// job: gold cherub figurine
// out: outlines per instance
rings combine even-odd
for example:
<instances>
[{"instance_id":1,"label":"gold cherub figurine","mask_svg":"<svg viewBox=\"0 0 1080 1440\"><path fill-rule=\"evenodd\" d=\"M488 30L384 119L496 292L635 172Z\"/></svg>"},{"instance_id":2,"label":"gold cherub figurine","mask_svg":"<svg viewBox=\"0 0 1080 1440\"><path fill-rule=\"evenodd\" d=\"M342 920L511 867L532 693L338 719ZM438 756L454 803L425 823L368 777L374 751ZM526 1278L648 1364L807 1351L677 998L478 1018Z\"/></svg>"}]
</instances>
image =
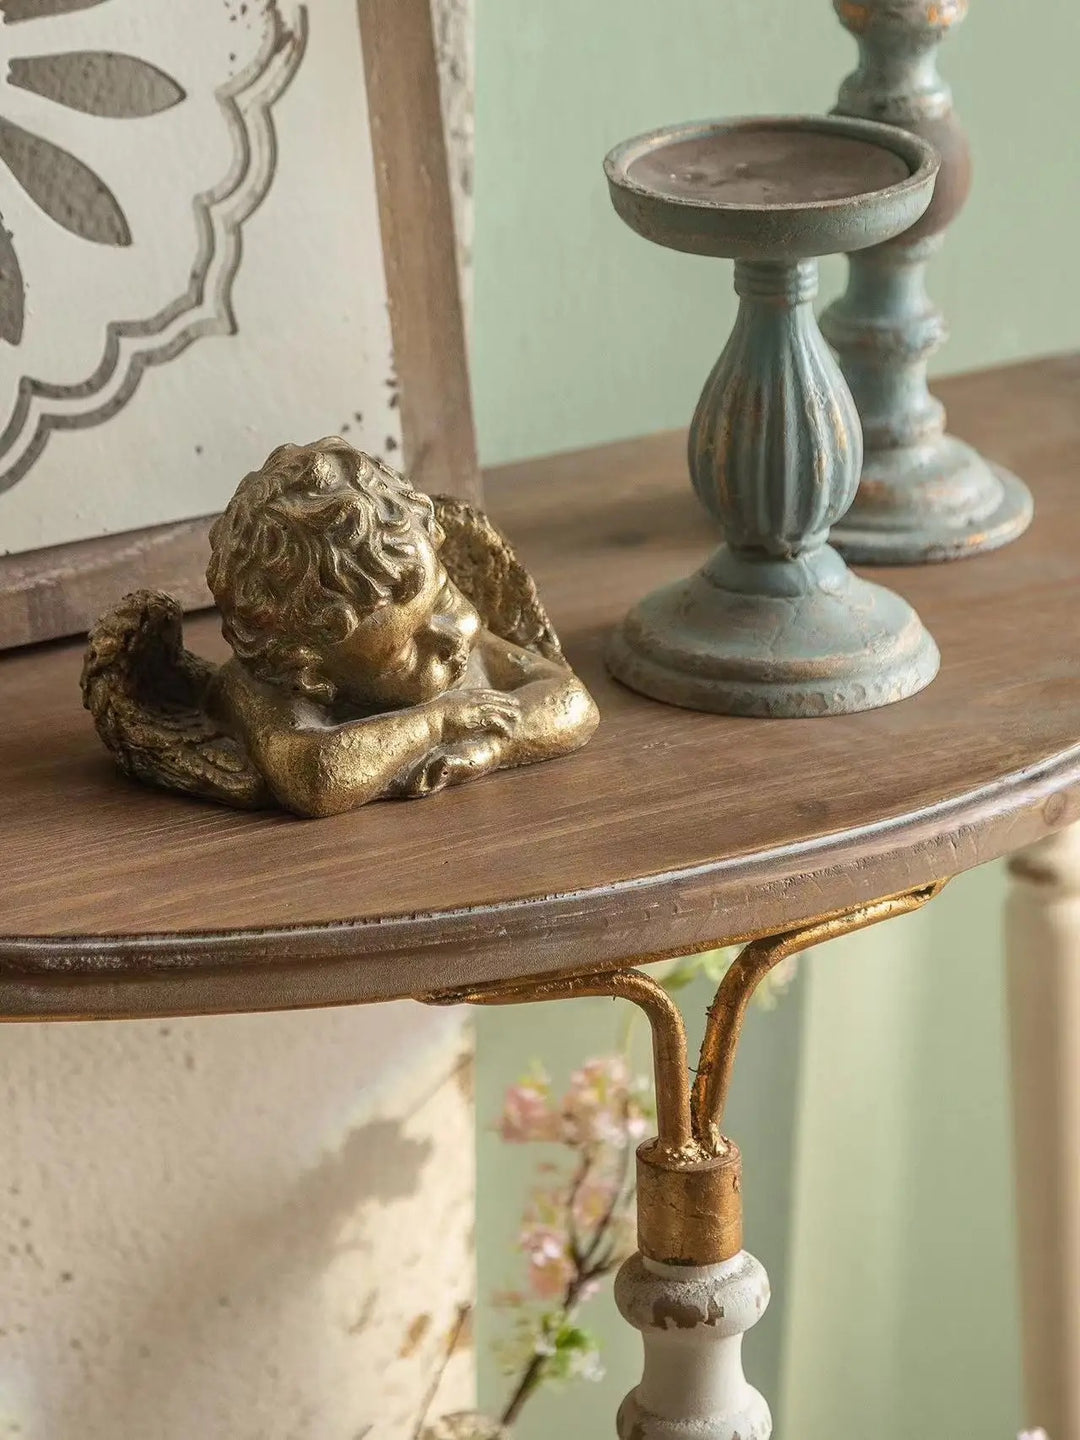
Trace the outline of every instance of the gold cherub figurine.
<instances>
[{"instance_id":1,"label":"gold cherub figurine","mask_svg":"<svg viewBox=\"0 0 1080 1440\"><path fill-rule=\"evenodd\" d=\"M461 501L426 497L389 468L333 436L308 446L283 445L245 479L210 533L212 552L207 575L234 657L219 668L192 655L182 646L180 606L161 592L137 592L99 620L90 635L82 681L84 702L122 771L142 781L244 808L278 805L306 817L334 815L383 797L421 797L494 771L568 754L586 743L599 723L596 705L567 664L529 576L487 518Z\"/></svg>"}]
</instances>

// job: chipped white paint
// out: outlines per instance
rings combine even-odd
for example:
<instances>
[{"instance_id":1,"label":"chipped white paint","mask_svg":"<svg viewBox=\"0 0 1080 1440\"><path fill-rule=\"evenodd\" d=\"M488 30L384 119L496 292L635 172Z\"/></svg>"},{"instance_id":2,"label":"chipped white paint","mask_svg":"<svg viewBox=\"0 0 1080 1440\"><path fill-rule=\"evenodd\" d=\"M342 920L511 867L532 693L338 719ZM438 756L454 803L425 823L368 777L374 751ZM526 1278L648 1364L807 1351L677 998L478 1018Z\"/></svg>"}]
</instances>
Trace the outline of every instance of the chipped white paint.
<instances>
[{"instance_id":1,"label":"chipped white paint","mask_svg":"<svg viewBox=\"0 0 1080 1440\"><path fill-rule=\"evenodd\" d=\"M475 85L475 0L433 0L433 21L439 69L444 127L446 138L463 306L467 318L471 312L474 227Z\"/></svg>"},{"instance_id":2,"label":"chipped white paint","mask_svg":"<svg viewBox=\"0 0 1080 1440\"><path fill-rule=\"evenodd\" d=\"M1080 1157L1076 1144L1080 1129L1080 826L1072 826L1013 857L1006 915L1008 987L1012 1060L1025 1390L1025 1424L1043 1426L1055 1440L1080 1440Z\"/></svg>"},{"instance_id":3,"label":"chipped white paint","mask_svg":"<svg viewBox=\"0 0 1080 1440\"><path fill-rule=\"evenodd\" d=\"M620 1270L614 1292L622 1316L643 1335L644 1367L642 1382L624 1401L618 1416L619 1440L767 1440L773 1425L766 1400L746 1381L742 1363L742 1336L761 1318L769 1300L769 1285L763 1266L745 1250L728 1262L708 1267L672 1267L635 1255Z\"/></svg>"},{"instance_id":4,"label":"chipped white paint","mask_svg":"<svg viewBox=\"0 0 1080 1440\"><path fill-rule=\"evenodd\" d=\"M458 1016L405 1004L368 1009L181 1021L0 1028L0 1438L11 1440L411 1440L425 1399L441 1369L458 1307L472 1299L473 1127L465 1036ZM431 1408L432 1416L475 1404L467 1329Z\"/></svg>"}]
</instances>

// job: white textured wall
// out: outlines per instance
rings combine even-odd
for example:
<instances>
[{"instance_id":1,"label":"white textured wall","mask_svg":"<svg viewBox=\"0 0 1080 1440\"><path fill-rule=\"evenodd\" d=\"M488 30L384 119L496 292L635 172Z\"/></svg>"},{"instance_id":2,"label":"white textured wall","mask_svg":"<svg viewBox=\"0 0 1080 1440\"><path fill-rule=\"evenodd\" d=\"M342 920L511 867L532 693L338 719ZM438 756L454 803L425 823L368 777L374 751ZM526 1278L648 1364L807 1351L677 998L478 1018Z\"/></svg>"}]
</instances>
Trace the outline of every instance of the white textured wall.
<instances>
[{"instance_id":1,"label":"white textured wall","mask_svg":"<svg viewBox=\"0 0 1080 1440\"><path fill-rule=\"evenodd\" d=\"M0 1028L0 1438L10 1440L410 1440L429 1384L438 1373L458 1306L472 1300L473 1137L470 1057L459 1016L403 1004L375 1009L180 1021ZM462 1409L472 1399L472 1356L467 1332L432 1409Z\"/></svg>"}]
</instances>

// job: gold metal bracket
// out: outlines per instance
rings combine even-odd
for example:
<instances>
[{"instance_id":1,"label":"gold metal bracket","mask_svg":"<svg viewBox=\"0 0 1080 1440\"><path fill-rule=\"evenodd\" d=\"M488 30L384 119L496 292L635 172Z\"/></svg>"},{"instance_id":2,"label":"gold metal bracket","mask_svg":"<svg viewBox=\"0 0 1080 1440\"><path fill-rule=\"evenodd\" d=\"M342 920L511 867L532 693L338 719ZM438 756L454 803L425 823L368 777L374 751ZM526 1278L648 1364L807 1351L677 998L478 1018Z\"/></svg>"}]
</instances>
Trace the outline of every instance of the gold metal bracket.
<instances>
[{"instance_id":1,"label":"gold metal bracket","mask_svg":"<svg viewBox=\"0 0 1080 1440\"><path fill-rule=\"evenodd\" d=\"M692 1121L695 1135L705 1144L716 1146L720 1140L737 1049L749 1004L757 987L772 969L788 958L814 946L919 909L942 890L947 881L941 882L829 915L776 935L756 939L747 944L722 980L710 1010L692 1097Z\"/></svg>"},{"instance_id":2,"label":"gold metal bracket","mask_svg":"<svg viewBox=\"0 0 1080 1440\"><path fill-rule=\"evenodd\" d=\"M686 1082L688 1059L686 1030L681 1012L666 991L653 978L633 969L491 985L425 997L425 1003L449 1005L466 1003L491 1006L588 997L625 998L639 1007L649 1019L652 1035L658 1135L660 1144L673 1158L693 1146L690 1097Z\"/></svg>"},{"instance_id":3,"label":"gold metal bracket","mask_svg":"<svg viewBox=\"0 0 1080 1440\"><path fill-rule=\"evenodd\" d=\"M639 1247L644 1255L669 1264L705 1265L731 1258L740 1250L742 1237L741 1164L738 1148L723 1136L722 1129L737 1049L750 1000L761 981L780 962L808 948L919 909L942 890L944 880L911 891L827 915L784 932L750 940L721 981L710 1010L695 1080L689 1087L686 1028L680 1010L659 983L639 970L617 970L496 983L419 997L426 1003L438 1005L468 1004L491 1006L599 996L628 999L645 1013L652 1029L658 1137L642 1144L637 1153Z\"/></svg>"}]
</instances>

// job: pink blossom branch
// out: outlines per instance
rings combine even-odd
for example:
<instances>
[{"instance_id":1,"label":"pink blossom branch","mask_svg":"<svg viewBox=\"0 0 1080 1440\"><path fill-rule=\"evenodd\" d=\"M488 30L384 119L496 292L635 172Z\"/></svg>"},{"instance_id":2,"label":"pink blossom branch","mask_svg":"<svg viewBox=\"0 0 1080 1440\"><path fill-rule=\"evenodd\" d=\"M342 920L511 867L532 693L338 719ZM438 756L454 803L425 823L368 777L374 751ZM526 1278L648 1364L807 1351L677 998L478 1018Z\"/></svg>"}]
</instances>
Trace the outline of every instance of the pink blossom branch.
<instances>
[{"instance_id":1,"label":"pink blossom branch","mask_svg":"<svg viewBox=\"0 0 1080 1440\"><path fill-rule=\"evenodd\" d=\"M498 1129L508 1143L557 1142L576 1154L575 1170L563 1190L536 1189L522 1234L522 1243L528 1254L533 1292L544 1298L558 1285L556 1307L546 1312L500 1422L505 1426L514 1424L531 1395L540 1387L578 1310L599 1279L609 1274L623 1258L618 1229L626 1219L635 1188L628 1182L634 1143L647 1129L649 1110L642 1100L645 1083L632 1081L623 1056L590 1060L574 1073L562 1105L555 1106L547 1077L539 1069L508 1091ZM546 1353L543 1341L550 1336L553 1348Z\"/></svg>"}]
</instances>

